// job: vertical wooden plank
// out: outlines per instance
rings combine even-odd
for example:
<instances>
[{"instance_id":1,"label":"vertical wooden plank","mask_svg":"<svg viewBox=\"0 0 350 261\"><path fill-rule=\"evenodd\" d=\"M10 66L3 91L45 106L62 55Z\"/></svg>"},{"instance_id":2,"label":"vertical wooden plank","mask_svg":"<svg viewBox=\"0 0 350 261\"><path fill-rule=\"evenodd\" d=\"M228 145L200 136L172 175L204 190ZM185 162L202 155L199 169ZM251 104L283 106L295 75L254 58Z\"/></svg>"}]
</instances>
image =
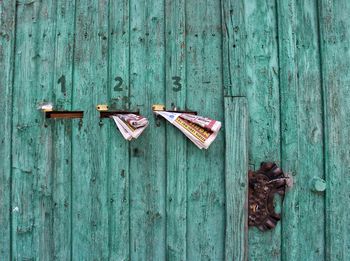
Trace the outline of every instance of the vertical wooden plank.
<instances>
[{"instance_id":1,"label":"vertical wooden plank","mask_svg":"<svg viewBox=\"0 0 350 261\"><path fill-rule=\"evenodd\" d=\"M71 144L72 130L72 120L58 120L51 122L53 130L53 155L51 159L53 166L53 179L52 183L53 203L53 232L52 236L54 240L53 251L53 256L55 260L69 260L71 257L71 229L72 225L71 220L71 212L72 200L71 196L72 184L72 148ZM53 84L53 94L52 101L56 109L65 110L70 110L72 105L71 103L72 95L72 78L73 61L74 37L75 1L65 0L57 0L56 19L56 28L55 33L56 37L54 57L55 59L55 64Z\"/></svg>"},{"instance_id":2,"label":"vertical wooden plank","mask_svg":"<svg viewBox=\"0 0 350 261\"><path fill-rule=\"evenodd\" d=\"M102 101L107 101L108 32L108 1L78 0L76 4L75 47L74 55L73 102L73 109L85 110L84 119L79 122L75 122L73 126L73 139L72 143L73 167L72 195L73 199L72 214L72 260L81 260L108 259L108 205L107 201L108 181L107 163L108 129L104 123L100 124L99 114L94 107Z\"/></svg>"},{"instance_id":3,"label":"vertical wooden plank","mask_svg":"<svg viewBox=\"0 0 350 261\"><path fill-rule=\"evenodd\" d=\"M108 213L109 217L108 221L109 239L109 260L129 260L129 178L130 174L129 169L129 142L124 139L117 129L113 121L104 119L109 128L108 149L108 190ZM129 0L119 0L117 1L110 1L109 5L109 30L108 77L108 95L110 107L117 109L129 109L129 40L130 36L129 29ZM100 103L106 103L102 99Z\"/></svg>"},{"instance_id":4,"label":"vertical wooden plank","mask_svg":"<svg viewBox=\"0 0 350 261\"><path fill-rule=\"evenodd\" d=\"M186 260L186 235L187 177L186 173L187 167L187 142L182 133L168 123L166 127L167 147L166 153L167 157L167 196L166 200L167 212L167 260ZM166 0L166 19L165 23L166 61L166 104L167 108L175 107L181 109L186 108L186 60L185 55L186 51L185 36L185 0Z\"/></svg>"},{"instance_id":5,"label":"vertical wooden plank","mask_svg":"<svg viewBox=\"0 0 350 261\"><path fill-rule=\"evenodd\" d=\"M15 33L15 28L16 6L14 1L1 1L0 4L0 77L0 110L3 114L2 119L2 123L0 126L0 135L1 139L0 156L1 163L0 170L0 209L2 210L0 214L0 256L5 260L11 260L11 175L11 158L12 114L12 102L14 59Z\"/></svg>"},{"instance_id":6,"label":"vertical wooden plank","mask_svg":"<svg viewBox=\"0 0 350 261\"><path fill-rule=\"evenodd\" d=\"M51 236L53 240L53 250L52 255L55 260L70 260L71 254L71 225L72 227L71 218L71 206L72 202L71 193L72 186L71 185L72 170L71 157L71 143L72 121L57 120L53 125L53 153L52 162L53 168L52 172L53 178L52 186L53 202L53 230Z\"/></svg>"},{"instance_id":7,"label":"vertical wooden plank","mask_svg":"<svg viewBox=\"0 0 350 261\"><path fill-rule=\"evenodd\" d=\"M188 141L188 154L187 187L188 208L187 213L187 260L224 260L225 230L225 213L224 165L224 135L220 133L208 150L200 150L192 143ZM223 121L223 93L222 68L221 9L220 2L211 0L200 2L191 0L186 2L186 34L187 86L187 105L190 109L197 110L200 115L206 116Z\"/></svg>"},{"instance_id":8,"label":"vertical wooden plank","mask_svg":"<svg viewBox=\"0 0 350 261\"><path fill-rule=\"evenodd\" d=\"M166 167L165 162L166 158L165 143L165 121L156 121L150 109L153 103L165 103L165 87L164 70L165 66L164 35L164 1L160 0L151 1L145 0L132 0L130 4L130 34L130 83L131 87L130 94L132 108L139 107L141 114L146 116L150 122L149 128L135 141L131 143L130 174L130 242L131 260L164 260L166 239L165 194L166 182L165 177Z\"/></svg>"},{"instance_id":9,"label":"vertical wooden plank","mask_svg":"<svg viewBox=\"0 0 350 261\"><path fill-rule=\"evenodd\" d=\"M222 48L223 56L223 72L225 112L225 138L226 144L225 161L226 211L225 250L225 260L248 260L248 230L247 201L248 183L247 179L248 167L248 108L247 99L243 97L227 97L231 95L240 96L247 93L245 86L247 82L246 63L246 43L245 12L244 1L221 0L222 8L222 20L223 42Z\"/></svg>"},{"instance_id":10,"label":"vertical wooden plank","mask_svg":"<svg viewBox=\"0 0 350 261\"><path fill-rule=\"evenodd\" d=\"M349 86L350 78L349 70L350 66L350 54L349 50L350 44L349 38L350 32L350 21L349 17L350 7L350 2L345 0L334 1L329 0L325 1L320 1L319 11L321 42L322 71L325 127L325 164L327 188L326 193L326 260L350 260L350 231L349 212L347 208L350 196L349 188L350 184L349 177L350 155L348 146L350 137L350 130L349 126L350 118L350 90Z\"/></svg>"},{"instance_id":11,"label":"vertical wooden plank","mask_svg":"<svg viewBox=\"0 0 350 261\"><path fill-rule=\"evenodd\" d=\"M225 260L247 260L248 254L248 216L247 212L248 188L248 182L247 178L248 168L248 106L246 97L225 97L224 101L225 111L225 171L226 217L225 242Z\"/></svg>"},{"instance_id":12,"label":"vertical wooden plank","mask_svg":"<svg viewBox=\"0 0 350 261\"><path fill-rule=\"evenodd\" d=\"M223 71L224 93L225 96L239 96L244 93L246 82L246 52L245 48L246 44L245 17L244 0L221 0L222 16L222 32L223 36L222 43Z\"/></svg>"},{"instance_id":13,"label":"vertical wooden plank","mask_svg":"<svg viewBox=\"0 0 350 261\"><path fill-rule=\"evenodd\" d=\"M312 191L312 179L317 178L324 178L323 159L323 140L322 93L320 67L317 6L314 0L304 1L300 3L293 0L288 1L278 1L280 77L281 99L282 166L284 171L293 175L294 186L286 195L284 203L282 222L283 226L282 241L283 260L324 260L324 193ZM299 242L304 242L302 248Z\"/></svg>"},{"instance_id":14,"label":"vertical wooden plank","mask_svg":"<svg viewBox=\"0 0 350 261\"><path fill-rule=\"evenodd\" d=\"M279 102L278 65L277 26L275 1L271 0L262 2L255 0L245 0L244 3L245 30L246 34L245 46L246 60L246 85L242 91L242 95L247 96L249 103L249 115L250 119L249 124L249 158L250 168L257 168L262 161L273 161L279 163L280 159L280 119ZM280 260L281 256L280 250L281 240L281 229L279 224L274 230L262 233L255 228L249 229L249 259L254 260Z\"/></svg>"},{"instance_id":15,"label":"vertical wooden plank","mask_svg":"<svg viewBox=\"0 0 350 261\"><path fill-rule=\"evenodd\" d=\"M52 96L53 72L54 63L52 57L54 50L56 5L51 1L43 2L18 2L16 37L15 70L13 108L13 134L12 145L13 151L12 155L13 159L12 198L13 213L12 226L13 249L12 258L16 260L31 259L52 259L53 240L52 235L52 166L50 162L52 155L52 143L51 138L52 132L42 113L36 109L38 103L44 100L51 100Z\"/></svg>"}]
</instances>

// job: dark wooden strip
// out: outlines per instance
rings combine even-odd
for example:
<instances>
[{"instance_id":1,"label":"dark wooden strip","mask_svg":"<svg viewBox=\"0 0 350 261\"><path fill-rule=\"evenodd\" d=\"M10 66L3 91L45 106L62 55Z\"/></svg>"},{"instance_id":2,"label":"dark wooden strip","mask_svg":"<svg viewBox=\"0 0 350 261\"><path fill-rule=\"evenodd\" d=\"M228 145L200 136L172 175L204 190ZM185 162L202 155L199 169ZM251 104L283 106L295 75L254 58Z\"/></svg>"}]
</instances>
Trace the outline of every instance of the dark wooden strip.
<instances>
[{"instance_id":1,"label":"dark wooden strip","mask_svg":"<svg viewBox=\"0 0 350 261\"><path fill-rule=\"evenodd\" d=\"M111 116L119 114L134 114L139 115L139 111L133 111L135 112L131 111L101 111L100 114L100 118L109 118Z\"/></svg>"},{"instance_id":2,"label":"dark wooden strip","mask_svg":"<svg viewBox=\"0 0 350 261\"><path fill-rule=\"evenodd\" d=\"M52 111L50 112L46 112L46 118L66 119L77 118L83 118L84 114L84 112L82 111Z\"/></svg>"}]
</instances>

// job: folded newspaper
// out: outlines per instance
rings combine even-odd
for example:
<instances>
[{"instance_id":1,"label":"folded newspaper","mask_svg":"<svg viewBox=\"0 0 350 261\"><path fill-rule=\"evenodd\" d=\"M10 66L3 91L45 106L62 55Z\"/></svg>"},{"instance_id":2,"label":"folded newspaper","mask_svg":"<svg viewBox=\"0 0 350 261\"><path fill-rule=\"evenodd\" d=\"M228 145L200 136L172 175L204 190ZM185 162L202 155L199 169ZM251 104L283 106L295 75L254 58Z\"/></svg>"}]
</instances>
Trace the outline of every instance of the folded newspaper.
<instances>
[{"instance_id":1,"label":"folded newspaper","mask_svg":"<svg viewBox=\"0 0 350 261\"><path fill-rule=\"evenodd\" d=\"M207 149L210 145L215 139L221 127L221 122L208 118L191 114L170 112L164 111L154 111L154 113L163 117L183 132L198 148L203 149L201 148Z\"/></svg>"},{"instance_id":2,"label":"folded newspaper","mask_svg":"<svg viewBox=\"0 0 350 261\"><path fill-rule=\"evenodd\" d=\"M133 114L117 114L111 116L116 124L121 133L125 139L130 141L130 140L138 138L140 135L148 125L148 121L146 118L139 115Z\"/></svg>"}]
</instances>

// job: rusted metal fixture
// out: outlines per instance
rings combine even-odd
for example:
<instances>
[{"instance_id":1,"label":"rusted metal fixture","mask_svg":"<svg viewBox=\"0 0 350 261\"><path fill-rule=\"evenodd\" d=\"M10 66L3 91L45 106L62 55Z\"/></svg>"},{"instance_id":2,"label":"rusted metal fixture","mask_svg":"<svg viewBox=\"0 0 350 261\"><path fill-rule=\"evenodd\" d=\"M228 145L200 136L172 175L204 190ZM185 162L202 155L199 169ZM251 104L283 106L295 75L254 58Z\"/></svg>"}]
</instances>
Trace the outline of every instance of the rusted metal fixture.
<instances>
[{"instance_id":1,"label":"rusted metal fixture","mask_svg":"<svg viewBox=\"0 0 350 261\"><path fill-rule=\"evenodd\" d=\"M281 218L281 215L275 212L274 197L276 193L280 195L282 200L283 201L289 178L284 173L275 163L269 162L262 162L259 171L253 171L249 170L248 176L249 180L249 190L248 195L249 199L248 220L249 226L256 226L262 231L273 229Z\"/></svg>"}]
</instances>

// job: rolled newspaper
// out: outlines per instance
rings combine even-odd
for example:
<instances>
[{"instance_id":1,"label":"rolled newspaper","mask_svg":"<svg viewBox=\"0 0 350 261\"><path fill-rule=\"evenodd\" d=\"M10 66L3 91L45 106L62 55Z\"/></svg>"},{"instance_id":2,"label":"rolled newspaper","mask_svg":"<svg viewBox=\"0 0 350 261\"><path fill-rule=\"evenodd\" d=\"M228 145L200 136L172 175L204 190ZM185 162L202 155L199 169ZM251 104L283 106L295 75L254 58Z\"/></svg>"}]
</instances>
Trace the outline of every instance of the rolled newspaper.
<instances>
[{"instance_id":1,"label":"rolled newspaper","mask_svg":"<svg viewBox=\"0 0 350 261\"><path fill-rule=\"evenodd\" d=\"M170 112L164 111L154 111L154 113L163 117L183 132L198 148L203 149L207 149L215 139L221 127L221 122L208 118L191 114Z\"/></svg>"},{"instance_id":2,"label":"rolled newspaper","mask_svg":"<svg viewBox=\"0 0 350 261\"><path fill-rule=\"evenodd\" d=\"M139 115L133 114L115 114L117 115L112 115L111 118L115 121L116 125L125 139L130 141L130 140L138 138L148 125L148 120L144 117Z\"/></svg>"}]
</instances>

